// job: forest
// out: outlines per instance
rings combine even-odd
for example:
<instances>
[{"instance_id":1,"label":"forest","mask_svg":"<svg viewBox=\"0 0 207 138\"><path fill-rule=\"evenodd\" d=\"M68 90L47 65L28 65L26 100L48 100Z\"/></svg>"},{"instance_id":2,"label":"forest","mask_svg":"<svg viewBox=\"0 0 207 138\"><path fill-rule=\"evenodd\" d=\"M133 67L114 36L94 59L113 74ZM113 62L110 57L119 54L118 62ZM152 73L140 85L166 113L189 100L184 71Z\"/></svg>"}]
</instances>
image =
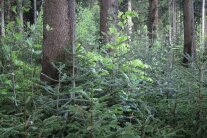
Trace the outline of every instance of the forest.
<instances>
[{"instance_id":1,"label":"forest","mask_svg":"<svg viewBox=\"0 0 207 138\"><path fill-rule=\"evenodd\" d=\"M207 6L205 0L0 0L0 138L207 138L207 14L206 10Z\"/></svg>"}]
</instances>

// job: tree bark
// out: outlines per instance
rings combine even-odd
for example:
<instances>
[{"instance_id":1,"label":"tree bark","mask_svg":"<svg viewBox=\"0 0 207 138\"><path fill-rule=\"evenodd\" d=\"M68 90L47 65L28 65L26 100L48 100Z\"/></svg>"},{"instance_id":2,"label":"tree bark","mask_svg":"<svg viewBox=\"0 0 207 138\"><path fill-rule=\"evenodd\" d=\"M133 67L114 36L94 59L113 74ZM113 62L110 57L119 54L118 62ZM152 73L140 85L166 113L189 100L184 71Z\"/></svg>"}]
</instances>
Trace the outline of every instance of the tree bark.
<instances>
[{"instance_id":1,"label":"tree bark","mask_svg":"<svg viewBox=\"0 0 207 138\"><path fill-rule=\"evenodd\" d=\"M148 29L149 35L148 33L149 39L156 39L157 37L158 20L158 0L149 0L149 18Z\"/></svg>"},{"instance_id":2,"label":"tree bark","mask_svg":"<svg viewBox=\"0 0 207 138\"><path fill-rule=\"evenodd\" d=\"M185 67L189 67L188 66L191 60L194 61L196 54L195 37L194 19L194 15L193 0L184 0L184 54L183 63Z\"/></svg>"},{"instance_id":3,"label":"tree bark","mask_svg":"<svg viewBox=\"0 0 207 138\"><path fill-rule=\"evenodd\" d=\"M111 42L113 37L108 34L109 29L112 24L115 26L118 21L117 14L118 16L118 0L101 0L100 5L100 34L101 39L100 40L102 44L106 44L110 42Z\"/></svg>"},{"instance_id":4,"label":"tree bark","mask_svg":"<svg viewBox=\"0 0 207 138\"><path fill-rule=\"evenodd\" d=\"M18 0L17 6L18 10L19 20L20 21L19 24L19 31L22 32L23 32L23 5L22 0Z\"/></svg>"},{"instance_id":5,"label":"tree bark","mask_svg":"<svg viewBox=\"0 0 207 138\"><path fill-rule=\"evenodd\" d=\"M1 0L1 4L0 2L1 6L1 36L5 36L5 23L4 10L4 0Z\"/></svg>"},{"instance_id":6,"label":"tree bark","mask_svg":"<svg viewBox=\"0 0 207 138\"><path fill-rule=\"evenodd\" d=\"M206 17L205 12L206 14L205 9L205 0L202 0L202 21L201 34L201 50L203 51L205 47L205 15Z\"/></svg>"},{"instance_id":7,"label":"tree bark","mask_svg":"<svg viewBox=\"0 0 207 138\"><path fill-rule=\"evenodd\" d=\"M168 59L170 71L171 69L172 71L174 58L174 53L173 49L172 49L176 41L176 28L177 30L176 25L177 25L176 22L177 22L176 17L176 0L173 0L169 1L169 26L170 24L169 31L169 44L170 48L169 52L168 56L169 54L169 61Z\"/></svg>"},{"instance_id":8,"label":"tree bark","mask_svg":"<svg viewBox=\"0 0 207 138\"><path fill-rule=\"evenodd\" d=\"M34 11L33 15L34 17L34 22L36 25L37 17L37 0L33 0L33 10L34 8L33 12Z\"/></svg>"},{"instance_id":9,"label":"tree bark","mask_svg":"<svg viewBox=\"0 0 207 138\"><path fill-rule=\"evenodd\" d=\"M177 29L177 22L176 18L177 20L176 13L177 12L176 8L177 10L176 5L177 5L176 2L178 0L172 0L171 6L172 10L171 8L172 14L172 25L171 23L172 28L171 33L172 39L172 43L175 44L176 40L176 35L177 31L176 33Z\"/></svg>"},{"instance_id":10,"label":"tree bark","mask_svg":"<svg viewBox=\"0 0 207 138\"><path fill-rule=\"evenodd\" d=\"M75 66L76 62L75 61L76 52L75 41L75 20L76 22L75 15L75 0L68 0L68 4L69 10L68 10L69 26L69 45L71 48L72 52L72 56L71 58L73 59L70 59L72 60L68 59L69 61L69 63L68 64L72 64L71 67L69 67L73 69L71 71L69 68L69 72L71 72L73 78L72 80L72 84L74 88L76 86L75 79L74 80L75 76L76 69ZM75 97L73 94L70 96L74 98ZM70 61L72 61L72 63L70 62Z\"/></svg>"},{"instance_id":11,"label":"tree bark","mask_svg":"<svg viewBox=\"0 0 207 138\"><path fill-rule=\"evenodd\" d=\"M43 32L43 51L42 68L42 72L40 77L42 81L47 81L45 82L53 83L58 82L59 74L58 70L53 65L53 63L58 62L64 62L68 61L69 66L73 66L73 59L72 59L74 52L75 48L74 43L75 35L75 0L63 0L59 1L55 0L45 0L44 4L44 8L43 27L44 27Z\"/></svg>"}]
</instances>

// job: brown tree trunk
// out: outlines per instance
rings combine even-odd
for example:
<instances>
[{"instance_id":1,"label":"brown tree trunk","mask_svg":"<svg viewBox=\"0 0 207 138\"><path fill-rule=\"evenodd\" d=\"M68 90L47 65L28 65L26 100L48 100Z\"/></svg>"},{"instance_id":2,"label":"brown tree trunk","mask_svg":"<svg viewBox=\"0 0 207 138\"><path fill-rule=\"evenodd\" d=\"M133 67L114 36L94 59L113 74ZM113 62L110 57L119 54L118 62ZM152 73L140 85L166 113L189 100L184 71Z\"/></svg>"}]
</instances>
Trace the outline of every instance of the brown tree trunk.
<instances>
[{"instance_id":1,"label":"brown tree trunk","mask_svg":"<svg viewBox=\"0 0 207 138\"><path fill-rule=\"evenodd\" d=\"M118 21L117 17L118 13L118 0L101 0L100 3L100 31L101 43L104 44L111 42L113 37L111 36L109 36L108 32L111 24L114 24L116 27L116 24Z\"/></svg>"},{"instance_id":2,"label":"brown tree trunk","mask_svg":"<svg viewBox=\"0 0 207 138\"><path fill-rule=\"evenodd\" d=\"M157 34L158 22L158 0L149 0L149 18L148 29L149 35L148 33L149 39L153 39L157 38Z\"/></svg>"},{"instance_id":3,"label":"brown tree trunk","mask_svg":"<svg viewBox=\"0 0 207 138\"><path fill-rule=\"evenodd\" d=\"M42 67L41 80L44 81L51 83L57 82L59 77L59 73L57 69L57 68L54 67L52 63L59 62L64 62L68 60L71 67L72 65L73 59L72 59L74 51L74 43L75 11L75 0L63 0L59 1L55 0L45 0L44 3L44 13L43 22L44 26L43 35L43 54Z\"/></svg>"},{"instance_id":4,"label":"brown tree trunk","mask_svg":"<svg viewBox=\"0 0 207 138\"><path fill-rule=\"evenodd\" d=\"M188 65L191 60L193 61L195 58L196 53L195 38L194 20L194 15L193 0L184 0L184 55L183 62L184 66L188 67Z\"/></svg>"}]
</instances>

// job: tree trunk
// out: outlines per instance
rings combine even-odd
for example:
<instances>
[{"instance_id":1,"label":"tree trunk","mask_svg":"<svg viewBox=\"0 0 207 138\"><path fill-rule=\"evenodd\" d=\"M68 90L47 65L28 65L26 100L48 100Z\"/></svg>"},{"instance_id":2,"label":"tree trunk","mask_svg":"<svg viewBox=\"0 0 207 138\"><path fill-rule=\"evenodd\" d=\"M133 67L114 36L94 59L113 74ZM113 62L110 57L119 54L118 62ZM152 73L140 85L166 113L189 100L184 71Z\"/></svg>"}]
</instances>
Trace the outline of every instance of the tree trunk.
<instances>
[{"instance_id":1,"label":"tree trunk","mask_svg":"<svg viewBox=\"0 0 207 138\"><path fill-rule=\"evenodd\" d=\"M30 22L30 24L35 24L37 21L38 13L41 9L42 4L42 0L31 0L31 5L29 6L31 6L30 10L24 13L24 22Z\"/></svg>"},{"instance_id":2,"label":"tree trunk","mask_svg":"<svg viewBox=\"0 0 207 138\"><path fill-rule=\"evenodd\" d=\"M33 9L34 13L33 11L34 21L35 25L36 24L37 18L37 0L33 0L33 7L34 11Z\"/></svg>"},{"instance_id":3,"label":"tree trunk","mask_svg":"<svg viewBox=\"0 0 207 138\"><path fill-rule=\"evenodd\" d=\"M169 54L169 65L170 71L173 67L173 65L174 59L173 61L174 56L174 52L173 49L172 49L176 41L176 24L177 26L176 21L177 23L176 16L176 0L172 0L170 1L169 2L169 26L170 24L169 31L169 44L170 48L169 52L168 56Z\"/></svg>"},{"instance_id":4,"label":"tree trunk","mask_svg":"<svg viewBox=\"0 0 207 138\"><path fill-rule=\"evenodd\" d=\"M169 8L170 12L170 16L169 14L170 20L170 30L171 44L175 44L176 40L177 26L177 0L171 0L170 3L170 10Z\"/></svg>"},{"instance_id":5,"label":"tree trunk","mask_svg":"<svg viewBox=\"0 0 207 138\"><path fill-rule=\"evenodd\" d=\"M188 63L189 64L191 60L194 61L196 55L195 38L194 20L194 15L193 0L184 0L184 54L183 63L185 67L188 67Z\"/></svg>"},{"instance_id":6,"label":"tree trunk","mask_svg":"<svg viewBox=\"0 0 207 138\"><path fill-rule=\"evenodd\" d=\"M172 0L171 7L172 7L171 12L172 10L172 22L171 26L172 26L171 34L172 38L171 36L172 40L172 43L175 44L176 40L176 35L177 31L176 33L177 29L177 22L176 18L177 20L176 13L177 12L176 8L177 10L176 5L177 5L176 2L178 0Z\"/></svg>"},{"instance_id":7,"label":"tree trunk","mask_svg":"<svg viewBox=\"0 0 207 138\"><path fill-rule=\"evenodd\" d=\"M69 46L71 47L72 53L72 60L71 58L72 63L69 61L68 65L69 64L73 64L70 66L72 66L72 70L69 69L69 72L71 72L73 78L72 80L72 84L74 88L76 85L74 77L75 79L75 69L76 71L75 64L75 57L76 53L75 40L75 20L76 22L75 15L75 0L68 0L68 4L69 10L68 10L69 26ZM75 97L72 93L71 97L73 98Z\"/></svg>"},{"instance_id":8,"label":"tree trunk","mask_svg":"<svg viewBox=\"0 0 207 138\"><path fill-rule=\"evenodd\" d=\"M206 14L205 9L205 0L202 0L202 21L201 34L201 50L203 51L205 47L205 12Z\"/></svg>"},{"instance_id":9,"label":"tree trunk","mask_svg":"<svg viewBox=\"0 0 207 138\"><path fill-rule=\"evenodd\" d=\"M23 32L23 5L22 0L18 0L17 7L18 5L18 9L19 21L19 31L22 32Z\"/></svg>"},{"instance_id":10,"label":"tree trunk","mask_svg":"<svg viewBox=\"0 0 207 138\"><path fill-rule=\"evenodd\" d=\"M158 20L158 0L149 0L149 18L148 29L149 35L148 33L149 39L156 39L157 37Z\"/></svg>"},{"instance_id":11,"label":"tree trunk","mask_svg":"<svg viewBox=\"0 0 207 138\"><path fill-rule=\"evenodd\" d=\"M43 33L43 53L42 68L42 72L40 77L42 81L47 81L45 82L53 83L58 82L59 74L58 69L53 66L53 62L65 62L67 59L71 67L73 64L73 59L72 59L75 49L74 43L75 23L75 0L63 0L59 1L55 0L45 0L44 3L44 7L43 28L44 26Z\"/></svg>"},{"instance_id":12,"label":"tree trunk","mask_svg":"<svg viewBox=\"0 0 207 138\"><path fill-rule=\"evenodd\" d=\"M114 39L112 39L113 37L108 34L109 29L110 27L110 25L112 25L116 26L116 24L118 21L117 14L118 16L118 0L101 0L100 5L100 32L101 42L102 44L106 44L112 41Z\"/></svg>"},{"instance_id":13,"label":"tree trunk","mask_svg":"<svg viewBox=\"0 0 207 138\"><path fill-rule=\"evenodd\" d=\"M1 4L0 2L1 6L1 36L5 36L5 23L4 10L4 0L1 0Z\"/></svg>"}]
</instances>

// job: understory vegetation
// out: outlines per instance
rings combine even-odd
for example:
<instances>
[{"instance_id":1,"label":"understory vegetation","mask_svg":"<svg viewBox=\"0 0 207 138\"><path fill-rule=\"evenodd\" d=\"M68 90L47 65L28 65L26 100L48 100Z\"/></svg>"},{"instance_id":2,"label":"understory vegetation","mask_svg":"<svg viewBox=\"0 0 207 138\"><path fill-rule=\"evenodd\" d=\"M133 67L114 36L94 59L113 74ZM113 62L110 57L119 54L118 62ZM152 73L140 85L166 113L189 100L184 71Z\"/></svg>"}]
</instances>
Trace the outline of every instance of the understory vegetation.
<instances>
[{"instance_id":1,"label":"understory vegetation","mask_svg":"<svg viewBox=\"0 0 207 138\"><path fill-rule=\"evenodd\" d=\"M37 23L32 25L28 23L23 34L18 32L18 20L9 22L6 26L6 36L1 38L0 59L0 137L5 138L37 137L96 138L158 138L183 137L204 138L207 134L207 86L206 67L207 61L203 61L199 49L196 60L189 68L183 67L182 63L183 51L183 41L179 41L172 44L166 38L166 26L159 29L158 39L154 42L150 42L147 35L148 31L144 22L145 17L134 12L120 13L119 31L112 26L109 33L114 35L114 42L100 47L99 38L99 25L97 22L99 19L99 5L94 5L89 8L80 4L78 7L76 30L76 55L75 59L76 65L76 71L75 75L68 73L68 65L61 63L53 63L59 72L59 83L52 86L42 82L39 80L41 68L42 43L43 37L42 22L42 13L40 13ZM140 23L129 39L126 19L132 16L134 20L139 19ZM109 48L114 52L111 53L106 52ZM183 37L180 33L178 40ZM147 48L153 43L153 47Z\"/></svg>"}]
</instances>

